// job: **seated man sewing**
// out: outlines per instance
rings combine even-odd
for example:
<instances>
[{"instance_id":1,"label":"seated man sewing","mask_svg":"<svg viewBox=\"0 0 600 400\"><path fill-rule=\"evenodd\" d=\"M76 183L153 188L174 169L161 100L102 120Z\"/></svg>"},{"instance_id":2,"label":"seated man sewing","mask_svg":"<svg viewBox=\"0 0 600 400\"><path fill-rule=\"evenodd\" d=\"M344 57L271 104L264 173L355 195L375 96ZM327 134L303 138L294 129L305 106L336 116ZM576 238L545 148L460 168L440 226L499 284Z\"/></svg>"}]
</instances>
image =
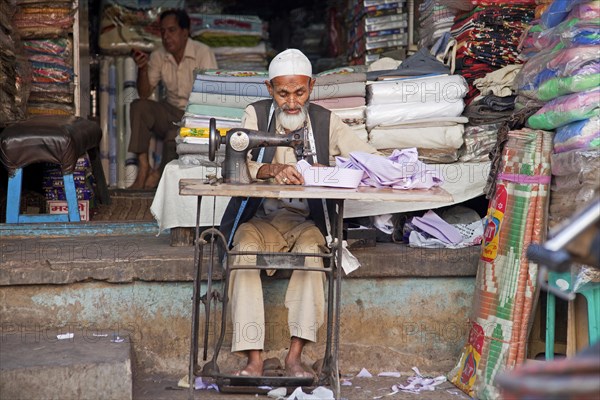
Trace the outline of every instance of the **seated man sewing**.
<instances>
[{"instance_id":1,"label":"seated man sewing","mask_svg":"<svg viewBox=\"0 0 600 400\"><path fill-rule=\"evenodd\" d=\"M269 81L265 82L273 100L258 101L246 108L242 127L276 134L302 129L310 139L305 141L305 154L312 154L306 159L312 164L328 165L333 156L346 156L354 150L376 154L376 150L361 140L334 114L322 107L309 103L309 97L314 85L311 63L305 55L296 49L288 49L275 57L269 66ZM325 245L326 227L322 200L258 199L249 199L239 218L238 226L234 226L242 199L234 197L229 204L221 222L221 230L235 251L260 251L320 253L319 247ZM232 352L245 351L247 356L247 364L238 374L246 376L261 376L263 372L262 354L265 332L263 294L259 270L236 270L231 273L229 297L231 302L233 329ZM289 282L285 298L291 342L285 361L286 375L296 377L313 376L301 366L301 353L306 342L316 342L318 328L324 323L324 276L323 272L294 271ZM276 184L301 185L305 182L295 167L297 159L293 149L288 147L265 148L262 160L258 160L260 149L254 149L249 155L248 165L251 177L258 180L271 180ZM232 263L250 265L256 264L256 256L237 256ZM321 257L305 257L305 266L317 268L324 265Z\"/></svg>"},{"instance_id":2,"label":"seated man sewing","mask_svg":"<svg viewBox=\"0 0 600 400\"><path fill-rule=\"evenodd\" d=\"M130 114L131 124L131 137L129 145L129 151L138 155L138 172L135 182L129 187L133 189L154 189L160 180L160 175L166 164L175 158L175 138L178 132L178 127L172 124L181 120L191 92L195 78L194 69L217 69L216 59L211 49L204 44L190 39L190 18L184 10L167 10L160 14L160 27L162 46L149 55L138 50L133 50L133 57L138 67L137 88L140 99L132 101ZM164 141L162 159L160 168L151 171L149 161L149 143L153 134ZM167 96L166 101L157 102L149 99L159 81L163 81Z\"/></svg>"}]
</instances>

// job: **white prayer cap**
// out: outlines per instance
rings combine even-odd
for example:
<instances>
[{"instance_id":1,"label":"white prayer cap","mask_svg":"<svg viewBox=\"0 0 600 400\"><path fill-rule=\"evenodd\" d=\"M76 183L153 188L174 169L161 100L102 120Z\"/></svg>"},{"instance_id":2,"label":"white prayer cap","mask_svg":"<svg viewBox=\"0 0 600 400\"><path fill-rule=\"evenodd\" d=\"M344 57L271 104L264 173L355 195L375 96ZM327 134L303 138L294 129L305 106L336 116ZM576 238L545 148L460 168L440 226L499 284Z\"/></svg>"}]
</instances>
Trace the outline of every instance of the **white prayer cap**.
<instances>
[{"instance_id":1,"label":"white prayer cap","mask_svg":"<svg viewBox=\"0 0 600 400\"><path fill-rule=\"evenodd\" d=\"M297 75L312 77L312 67L308 58L300 51L296 49L288 49L276 55L269 65L269 80L280 76Z\"/></svg>"}]
</instances>

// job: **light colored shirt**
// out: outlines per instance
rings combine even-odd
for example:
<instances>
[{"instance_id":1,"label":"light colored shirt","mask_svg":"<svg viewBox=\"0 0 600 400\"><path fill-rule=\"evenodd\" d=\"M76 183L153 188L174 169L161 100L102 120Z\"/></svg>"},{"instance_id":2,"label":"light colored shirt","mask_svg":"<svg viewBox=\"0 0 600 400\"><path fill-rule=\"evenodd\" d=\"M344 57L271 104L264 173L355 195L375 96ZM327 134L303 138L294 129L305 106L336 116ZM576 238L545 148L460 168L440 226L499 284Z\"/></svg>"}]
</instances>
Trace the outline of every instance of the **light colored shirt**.
<instances>
[{"instance_id":1,"label":"light colored shirt","mask_svg":"<svg viewBox=\"0 0 600 400\"><path fill-rule=\"evenodd\" d=\"M206 45L188 38L181 62L178 65L173 55L166 51L162 46L151 53L148 65L148 75L150 84L153 90L161 79L167 91L167 102L180 109L185 109L195 80L194 69L213 69L217 68L217 63L214 54L210 48Z\"/></svg>"}]
</instances>

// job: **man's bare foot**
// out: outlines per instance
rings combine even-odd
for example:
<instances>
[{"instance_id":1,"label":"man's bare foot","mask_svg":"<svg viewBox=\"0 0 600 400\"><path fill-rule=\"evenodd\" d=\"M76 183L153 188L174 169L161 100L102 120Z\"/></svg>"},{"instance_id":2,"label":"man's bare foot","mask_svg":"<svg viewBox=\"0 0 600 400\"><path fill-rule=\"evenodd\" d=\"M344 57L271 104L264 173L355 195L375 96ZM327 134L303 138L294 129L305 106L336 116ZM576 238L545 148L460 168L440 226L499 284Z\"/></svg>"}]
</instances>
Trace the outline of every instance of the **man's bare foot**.
<instances>
[{"instance_id":1,"label":"man's bare foot","mask_svg":"<svg viewBox=\"0 0 600 400\"><path fill-rule=\"evenodd\" d=\"M248 361L248 363L245 368L234 373L234 375L241 376L251 376L253 377L262 376L263 372L263 364L262 360L251 360L253 361Z\"/></svg>"},{"instance_id":2,"label":"man's bare foot","mask_svg":"<svg viewBox=\"0 0 600 400\"><path fill-rule=\"evenodd\" d=\"M145 181L144 185L144 189L154 189L157 187L160 180L161 174L156 170L152 170L148 175Z\"/></svg>"},{"instance_id":3,"label":"man's bare foot","mask_svg":"<svg viewBox=\"0 0 600 400\"><path fill-rule=\"evenodd\" d=\"M306 370L302 365L300 361L288 361L286 358L285 368L286 372L286 376L298 378L307 378L314 377L314 374Z\"/></svg>"}]
</instances>

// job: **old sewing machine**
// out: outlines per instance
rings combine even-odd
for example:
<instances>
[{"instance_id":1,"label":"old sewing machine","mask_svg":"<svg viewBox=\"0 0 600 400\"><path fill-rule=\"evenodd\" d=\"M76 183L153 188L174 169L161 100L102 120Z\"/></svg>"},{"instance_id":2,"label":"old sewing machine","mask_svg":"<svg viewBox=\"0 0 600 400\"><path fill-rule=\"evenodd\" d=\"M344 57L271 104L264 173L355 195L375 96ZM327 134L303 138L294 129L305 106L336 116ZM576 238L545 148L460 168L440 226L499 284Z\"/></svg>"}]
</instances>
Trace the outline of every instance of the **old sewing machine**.
<instances>
[{"instance_id":1,"label":"old sewing machine","mask_svg":"<svg viewBox=\"0 0 600 400\"><path fill-rule=\"evenodd\" d=\"M221 391L240 393L266 393L264 386L292 388L328 384L333 388L335 399L340 397L340 386L338 361L340 316L341 302L340 298L341 282L343 214L344 200L371 201L396 201L415 202L428 201L451 202L453 197L440 187L428 190L395 190L388 188L361 187L353 189L259 183L251 183L246 163L247 152L257 147L280 146L293 147L300 158L305 155L305 139L299 131L281 135L238 128L229 129L224 138L217 133L214 120L210 121L209 158L214 160L220 145L225 144L226 148L222 171L223 182L208 182L203 179L182 179L179 183L179 194L197 196L197 208L195 238L192 325L189 368L190 398L194 396L194 381L196 376L214 377ZM325 273L327 277L327 300L326 343L321 371L315 379L280 376L267 376L255 377L231 375L220 372L218 358L225 336L227 317L229 274L235 269L248 269L307 270ZM200 232L199 225L202 196L219 196L247 198L284 198L329 200L328 214L331 225L331 238L330 251L318 254L234 251L229 251L227 240L219 230L213 227ZM222 303L220 332L215 336L215 346L210 360L200 369L198 361L199 310L202 301L205 312L203 361L208 359L209 330L211 319L211 304ZM213 288L213 274L216 265L220 265L219 256L215 248L217 243L225 252L221 292ZM202 265L205 244L210 244L209 251L206 290L201 294ZM256 255L256 265L232 265L233 257L240 255ZM324 268L306 268L303 261L306 256L324 258ZM277 265L271 263L276 259Z\"/></svg>"}]
</instances>

